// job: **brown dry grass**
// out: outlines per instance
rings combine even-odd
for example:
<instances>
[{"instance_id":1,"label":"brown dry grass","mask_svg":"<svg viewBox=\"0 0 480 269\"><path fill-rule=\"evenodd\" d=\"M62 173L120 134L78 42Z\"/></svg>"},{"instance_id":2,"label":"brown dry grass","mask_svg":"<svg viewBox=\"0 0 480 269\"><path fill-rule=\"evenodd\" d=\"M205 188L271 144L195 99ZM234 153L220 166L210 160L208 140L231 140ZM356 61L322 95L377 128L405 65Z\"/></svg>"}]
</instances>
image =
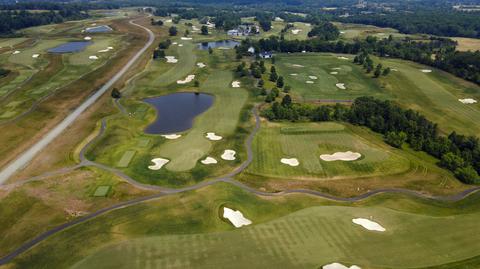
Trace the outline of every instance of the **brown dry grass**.
<instances>
[{"instance_id":1,"label":"brown dry grass","mask_svg":"<svg viewBox=\"0 0 480 269\"><path fill-rule=\"evenodd\" d=\"M458 42L457 49L457 50L462 51L475 51L480 50L480 39L470 38L454 37L456 38L451 38Z\"/></svg>"}]
</instances>

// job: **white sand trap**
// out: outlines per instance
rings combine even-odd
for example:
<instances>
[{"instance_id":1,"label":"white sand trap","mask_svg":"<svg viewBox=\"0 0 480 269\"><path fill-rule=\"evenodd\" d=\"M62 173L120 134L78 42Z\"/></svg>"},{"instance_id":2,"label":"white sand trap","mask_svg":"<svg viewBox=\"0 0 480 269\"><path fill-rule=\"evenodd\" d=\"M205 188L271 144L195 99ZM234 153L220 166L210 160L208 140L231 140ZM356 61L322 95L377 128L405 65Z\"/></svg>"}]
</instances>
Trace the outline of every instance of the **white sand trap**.
<instances>
[{"instance_id":1,"label":"white sand trap","mask_svg":"<svg viewBox=\"0 0 480 269\"><path fill-rule=\"evenodd\" d=\"M167 63L177 63L178 61L175 56L165 56L165 57L167 61Z\"/></svg>"},{"instance_id":2,"label":"white sand trap","mask_svg":"<svg viewBox=\"0 0 480 269\"><path fill-rule=\"evenodd\" d=\"M92 60L96 60L99 58L97 56L93 55L88 57L90 58L88 59Z\"/></svg>"},{"instance_id":3,"label":"white sand trap","mask_svg":"<svg viewBox=\"0 0 480 269\"><path fill-rule=\"evenodd\" d=\"M222 159L227 160L234 160L236 159L235 154L237 153L233 150L228 150L230 149L226 150L225 150L223 154L221 156Z\"/></svg>"},{"instance_id":4,"label":"white sand trap","mask_svg":"<svg viewBox=\"0 0 480 269\"><path fill-rule=\"evenodd\" d=\"M337 88L345 90L346 88L344 83L337 83L336 86Z\"/></svg>"},{"instance_id":5,"label":"white sand trap","mask_svg":"<svg viewBox=\"0 0 480 269\"><path fill-rule=\"evenodd\" d=\"M345 31L340 31L340 34L345 34Z\"/></svg>"},{"instance_id":6,"label":"white sand trap","mask_svg":"<svg viewBox=\"0 0 480 269\"><path fill-rule=\"evenodd\" d=\"M177 80L177 84L185 84L190 82L194 80L195 79L195 75L189 75L183 80Z\"/></svg>"},{"instance_id":7,"label":"white sand trap","mask_svg":"<svg viewBox=\"0 0 480 269\"><path fill-rule=\"evenodd\" d=\"M34 54L33 53L32 58L37 58L41 55L39 54Z\"/></svg>"},{"instance_id":8,"label":"white sand trap","mask_svg":"<svg viewBox=\"0 0 480 269\"><path fill-rule=\"evenodd\" d=\"M337 71L333 71L329 73L333 75L335 75L339 73Z\"/></svg>"},{"instance_id":9,"label":"white sand trap","mask_svg":"<svg viewBox=\"0 0 480 269\"><path fill-rule=\"evenodd\" d=\"M98 52L102 53L107 52L114 49L112 48L114 47L108 47L105 49L99 50Z\"/></svg>"},{"instance_id":10,"label":"white sand trap","mask_svg":"<svg viewBox=\"0 0 480 269\"><path fill-rule=\"evenodd\" d=\"M346 151L348 152L337 152L333 154L324 154L320 155L320 158L325 161L339 161L337 160L346 161L353 161L359 159L361 156L361 154L356 152Z\"/></svg>"},{"instance_id":11,"label":"white sand trap","mask_svg":"<svg viewBox=\"0 0 480 269\"><path fill-rule=\"evenodd\" d=\"M92 38L88 36L84 37L84 40L91 40Z\"/></svg>"},{"instance_id":12,"label":"white sand trap","mask_svg":"<svg viewBox=\"0 0 480 269\"><path fill-rule=\"evenodd\" d=\"M306 81L307 84L314 84L314 81Z\"/></svg>"},{"instance_id":13,"label":"white sand trap","mask_svg":"<svg viewBox=\"0 0 480 269\"><path fill-rule=\"evenodd\" d=\"M206 165L213 164L217 164L217 160L212 157L207 157L203 160L201 160L201 163Z\"/></svg>"},{"instance_id":14,"label":"white sand trap","mask_svg":"<svg viewBox=\"0 0 480 269\"><path fill-rule=\"evenodd\" d=\"M291 65L294 67L305 67L303 65L295 64Z\"/></svg>"},{"instance_id":15,"label":"white sand trap","mask_svg":"<svg viewBox=\"0 0 480 269\"><path fill-rule=\"evenodd\" d=\"M383 232L387 230L386 229L376 222L367 219L361 218L355 218L357 219L352 219L352 222L358 225L360 225L364 228L368 230L375 231Z\"/></svg>"},{"instance_id":16,"label":"white sand trap","mask_svg":"<svg viewBox=\"0 0 480 269\"><path fill-rule=\"evenodd\" d=\"M349 58L341 56L339 57L338 58L338 59L345 60L349 60Z\"/></svg>"},{"instance_id":17,"label":"white sand trap","mask_svg":"<svg viewBox=\"0 0 480 269\"><path fill-rule=\"evenodd\" d=\"M294 158L282 158L280 161L281 163L294 167L299 165L299 163L298 159Z\"/></svg>"},{"instance_id":18,"label":"white sand trap","mask_svg":"<svg viewBox=\"0 0 480 269\"><path fill-rule=\"evenodd\" d=\"M292 32L295 36L296 35L301 31L303 30L300 29L293 29Z\"/></svg>"},{"instance_id":19,"label":"white sand trap","mask_svg":"<svg viewBox=\"0 0 480 269\"><path fill-rule=\"evenodd\" d=\"M168 135L162 135L162 137L163 137L170 140L174 140L179 138L183 135L174 134L170 134Z\"/></svg>"},{"instance_id":20,"label":"white sand trap","mask_svg":"<svg viewBox=\"0 0 480 269\"><path fill-rule=\"evenodd\" d=\"M179 47L183 47L183 44L178 44Z\"/></svg>"},{"instance_id":21,"label":"white sand trap","mask_svg":"<svg viewBox=\"0 0 480 269\"><path fill-rule=\"evenodd\" d=\"M316 76L309 76L309 78L313 80L317 80L319 78Z\"/></svg>"},{"instance_id":22,"label":"white sand trap","mask_svg":"<svg viewBox=\"0 0 480 269\"><path fill-rule=\"evenodd\" d=\"M151 170L160 170L163 166L169 162L169 160L168 159L160 158L155 158L150 161L155 164L148 167Z\"/></svg>"},{"instance_id":23,"label":"white sand trap","mask_svg":"<svg viewBox=\"0 0 480 269\"><path fill-rule=\"evenodd\" d=\"M172 19L169 19L164 22L168 23L172 23Z\"/></svg>"},{"instance_id":24,"label":"white sand trap","mask_svg":"<svg viewBox=\"0 0 480 269\"><path fill-rule=\"evenodd\" d=\"M181 40L192 40L192 38L190 37L181 37Z\"/></svg>"},{"instance_id":25,"label":"white sand trap","mask_svg":"<svg viewBox=\"0 0 480 269\"><path fill-rule=\"evenodd\" d=\"M477 100L470 98L466 98L468 99L457 99L464 104L472 104L477 103Z\"/></svg>"},{"instance_id":26,"label":"white sand trap","mask_svg":"<svg viewBox=\"0 0 480 269\"><path fill-rule=\"evenodd\" d=\"M251 221L243 216L243 215L240 211L236 210L236 211L226 207L224 207L224 210L223 217L229 220L236 228L241 228L239 227L246 226L252 224L252 221Z\"/></svg>"},{"instance_id":27,"label":"white sand trap","mask_svg":"<svg viewBox=\"0 0 480 269\"><path fill-rule=\"evenodd\" d=\"M224 137L216 135L214 132L208 132L206 136L206 138L212 141L217 141L222 139Z\"/></svg>"},{"instance_id":28,"label":"white sand trap","mask_svg":"<svg viewBox=\"0 0 480 269\"><path fill-rule=\"evenodd\" d=\"M200 68L203 68L207 66L203 63L201 62L199 62L198 64L197 62L197 66Z\"/></svg>"},{"instance_id":29,"label":"white sand trap","mask_svg":"<svg viewBox=\"0 0 480 269\"><path fill-rule=\"evenodd\" d=\"M284 20L283 19L279 17L275 17L275 21L279 22L283 22Z\"/></svg>"},{"instance_id":30,"label":"white sand trap","mask_svg":"<svg viewBox=\"0 0 480 269\"><path fill-rule=\"evenodd\" d=\"M193 32L194 31L199 31L200 29L194 25L192 27Z\"/></svg>"},{"instance_id":31,"label":"white sand trap","mask_svg":"<svg viewBox=\"0 0 480 269\"><path fill-rule=\"evenodd\" d=\"M15 55L20 53L21 52L17 50L12 53L14 55Z\"/></svg>"},{"instance_id":32,"label":"white sand trap","mask_svg":"<svg viewBox=\"0 0 480 269\"><path fill-rule=\"evenodd\" d=\"M232 83L232 87L235 88L239 88L240 86L240 82L238 81L233 81Z\"/></svg>"},{"instance_id":33,"label":"white sand trap","mask_svg":"<svg viewBox=\"0 0 480 269\"><path fill-rule=\"evenodd\" d=\"M429 69L423 69L419 71L422 71L420 72L426 73L430 73L433 71Z\"/></svg>"},{"instance_id":34,"label":"white sand trap","mask_svg":"<svg viewBox=\"0 0 480 269\"><path fill-rule=\"evenodd\" d=\"M398 71L398 69L392 68L391 71L396 71L394 72Z\"/></svg>"},{"instance_id":35,"label":"white sand trap","mask_svg":"<svg viewBox=\"0 0 480 269\"><path fill-rule=\"evenodd\" d=\"M361 267L354 265L348 267L340 263L332 263L330 264L329 264L322 266L322 269L361 269Z\"/></svg>"},{"instance_id":36,"label":"white sand trap","mask_svg":"<svg viewBox=\"0 0 480 269\"><path fill-rule=\"evenodd\" d=\"M173 42L172 45L177 45L178 43L177 42Z\"/></svg>"},{"instance_id":37,"label":"white sand trap","mask_svg":"<svg viewBox=\"0 0 480 269\"><path fill-rule=\"evenodd\" d=\"M296 73L293 73L289 75L293 76L298 76L298 74Z\"/></svg>"}]
</instances>

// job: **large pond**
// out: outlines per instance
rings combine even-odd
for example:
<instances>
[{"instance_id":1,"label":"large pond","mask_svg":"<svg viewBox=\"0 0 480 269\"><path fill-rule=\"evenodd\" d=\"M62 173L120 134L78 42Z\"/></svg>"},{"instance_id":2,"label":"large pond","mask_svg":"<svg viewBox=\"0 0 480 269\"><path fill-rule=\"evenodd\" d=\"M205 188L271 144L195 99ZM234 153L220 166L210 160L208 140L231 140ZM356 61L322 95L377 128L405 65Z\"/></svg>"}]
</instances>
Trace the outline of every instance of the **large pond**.
<instances>
[{"instance_id":1,"label":"large pond","mask_svg":"<svg viewBox=\"0 0 480 269\"><path fill-rule=\"evenodd\" d=\"M102 25L100 26L90 27L85 29L85 32L88 33L101 33L108 32L112 31L112 28L106 25Z\"/></svg>"},{"instance_id":2,"label":"large pond","mask_svg":"<svg viewBox=\"0 0 480 269\"><path fill-rule=\"evenodd\" d=\"M184 93L175 93L167 95L153 98L144 99L145 102L153 106L157 112L156 120L145 129L145 132L149 134L171 134L184 131L191 128L195 117L206 111L213 104L214 96L206 94Z\"/></svg>"},{"instance_id":3,"label":"large pond","mask_svg":"<svg viewBox=\"0 0 480 269\"><path fill-rule=\"evenodd\" d=\"M204 42L198 44L198 48L202 50L208 50L209 47L213 48L211 49L220 48L233 48L241 43L231 40L224 40L222 41Z\"/></svg>"},{"instance_id":4,"label":"large pond","mask_svg":"<svg viewBox=\"0 0 480 269\"><path fill-rule=\"evenodd\" d=\"M48 52L55 53L64 53L77 52L81 51L86 47L91 44L93 43L89 41L74 41L76 42L71 42L65 43L53 48L49 49Z\"/></svg>"}]
</instances>

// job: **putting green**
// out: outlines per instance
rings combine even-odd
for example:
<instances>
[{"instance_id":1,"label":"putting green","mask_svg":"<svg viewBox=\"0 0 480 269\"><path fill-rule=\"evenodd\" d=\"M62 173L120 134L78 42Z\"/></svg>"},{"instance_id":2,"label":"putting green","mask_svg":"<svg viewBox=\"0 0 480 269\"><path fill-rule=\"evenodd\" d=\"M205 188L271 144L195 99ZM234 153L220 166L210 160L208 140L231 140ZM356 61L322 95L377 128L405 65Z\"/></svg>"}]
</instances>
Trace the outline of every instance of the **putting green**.
<instances>
[{"instance_id":1,"label":"putting green","mask_svg":"<svg viewBox=\"0 0 480 269\"><path fill-rule=\"evenodd\" d=\"M248 173L270 177L292 178L303 179L307 178L322 179L333 179L385 175L402 173L410 170L410 161L396 150L383 143L380 138L364 129L352 126L346 126L339 123L327 122L323 123L274 123L264 124L253 142L254 160L247 170ZM363 156L357 161L339 161L327 162L320 159L320 154L332 154L336 152L345 152L347 151L358 152ZM292 167L279 162L283 158L297 158L300 163L299 166Z\"/></svg>"}]
</instances>

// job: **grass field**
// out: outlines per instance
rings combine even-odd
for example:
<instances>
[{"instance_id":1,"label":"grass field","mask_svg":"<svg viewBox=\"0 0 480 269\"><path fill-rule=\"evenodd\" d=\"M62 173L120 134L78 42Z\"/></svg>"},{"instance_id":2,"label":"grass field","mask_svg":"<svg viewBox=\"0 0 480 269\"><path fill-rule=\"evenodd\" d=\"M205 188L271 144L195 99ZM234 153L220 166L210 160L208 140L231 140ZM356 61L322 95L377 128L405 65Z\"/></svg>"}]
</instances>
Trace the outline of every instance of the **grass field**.
<instances>
[{"instance_id":1,"label":"grass field","mask_svg":"<svg viewBox=\"0 0 480 269\"><path fill-rule=\"evenodd\" d=\"M428 39L428 35L419 35L421 34L414 35L410 35L399 33L398 30L391 28L384 28L371 25L346 23L334 22L341 34L340 36L342 39L349 40L356 39L354 38L364 39L368 36L373 36L379 39L388 38L389 35L391 35L395 38L404 38L408 36L409 38L422 40L424 39Z\"/></svg>"},{"instance_id":2,"label":"grass field","mask_svg":"<svg viewBox=\"0 0 480 269\"><path fill-rule=\"evenodd\" d=\"M284 268L317 268L327 263L338 262L358 265L364 268L419 268L456 262L461 265L463 261L479 255L478 246L479 235L476 231L480 216L478 204L479 195L475 195L462 202L454 203L438 203L393 195L382 195L357 203L336 203L308 196L292 195L280 198L262 199L225 184L219 184L198 191L166 197L151 202L117 210L86 223L75 226L50 238L16 260L11 268L63 268L72 266L76 268L106 267L127 268L246 268L262 268L276 266ZM253 221L253 226L236 229L219 217L218 212L224 206L230 206L241 210L245 216ZM350 222L355 217L371 218L387 229L384 233L368 231ZM478 265L480 261L474 259L473 264Z\"/></svg>"},{"instance_id":3,"label":"grass field","mask_svg":"<svg viewBox=\"0 0 480 269\"><path fill-rule=\"evenodd\" d=\"M284 77L286 85L290 85L293 88L291 93L296 100L301 101L315 101L320 99L341 100L352 100L357 97L367 95L383 99L389 96L379 85L376 81L366 76L362 68L352 63L352 56L348 56L349 60L345 60L339 59L340 55L318 54L309 54L300 54L278 55L276 65L278 74ZM336 86L337 83L345 83L346 90L341 89ZM308 76L314 76L318 79L312 79ZM313 80L313 84L305 83ZM337 72L338 74L331 74L331 72ZM302 67L294 65L301 65Z\"/></svg>"},{"instance_id":4,"label":"grass field","mask_svg":"<svg viewBox=\"0 0 480 269\"><path fill-rule=\"evenodd\" d=\"M164 59L151 61L145 70L129 83L123 92L129 97L121 101L132 116L118 115L110 118L107 124L108 128L106 134L89 153L89 158L110 165L115 165L121 158L125 151L136 149L137 153L128 166L123 169L129 175L140 181L160 185L178 186L204 179L209 175L225 172L239 163L242 156L244 131L238 133L238 128L241 116L249 94L243 88L235 89L231 88L231 83L234 78L232 72L228 69L234 69L231 62L234 56L233 50L216 50L213 55L195 49L195 44L190 41L174 39L174 41L185 46L172 45L166 54L176 56L180 61L176 64L166 63ZM163 95L179 91L198 91L214 95L215 99L213 106L196 118L192 129L182 133L182 137L176 140L169 140L157 135L146 135L143 131L146 126L153 121L156 116L154 110L148 107L142 100L147 97ZM177 85L176 80L182 79L190 74L195 74L200 83L200 88L191 87L193 83L185 85ZM159 157L171 160L159 171L153 171L148 169L152 159ZM227 162L219 159L224 149L234 149L238 153L236 162ZM220 163L216 166L207 166L200 164L198 160L212 154ZM222 141L212 142L205 138L206 132L214 132L224 137ZM201 69L196 67L196 62L204 62L208 67ZM148 144L143 143L148 140Z\"/></svg>"},{"instance_id":5,"label":"grass field","mask_svg":"<svg viewBox=\"0 0 480 269\"><path fill-rule=\"evenodd\" d=\"M269 123L264 125L256 137L253 144L255 159L246 172L270 178L309 179L337 179L374 176L405 173L411 169L411 163L401 152L386 145L377 137L357 127L343 125L339 123L327 122L323 123ZM318 158L322 154L331 154L346 151L358 152L363 155L359 160L348 162L341 161L327 162ZM300 163L298 167L293 167L279 163L281 158L297 158Z\"/></svg>"},{"instance_id":6,"label":"grass field","mask_svg":"<svg viewBox=\"0 0 480 269\"><path fill-rule=\"evenodd\" d=\"M469 38L455 37L456 38L451 38L458 42L457 49L457 50L462 51L476 51L480 50L480 39L473 38Z\"/></svg>"}]
</instances>

